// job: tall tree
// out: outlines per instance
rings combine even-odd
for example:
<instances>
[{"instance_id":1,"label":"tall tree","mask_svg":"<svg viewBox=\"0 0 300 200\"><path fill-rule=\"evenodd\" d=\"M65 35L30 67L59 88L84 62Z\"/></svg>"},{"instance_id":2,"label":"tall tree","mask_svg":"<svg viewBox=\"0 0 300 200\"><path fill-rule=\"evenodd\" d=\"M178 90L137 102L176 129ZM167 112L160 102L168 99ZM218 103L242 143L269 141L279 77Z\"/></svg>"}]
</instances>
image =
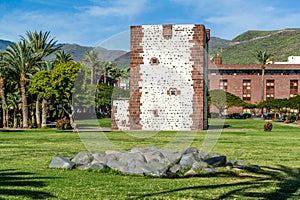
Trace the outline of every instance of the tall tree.
<instances>
[{"instance_id":1,"label":"tall tree","mask_svg":"<svg viewBox=\"0 0 300 200\"><path fill-rule=\"evenodd\" d=\"M72 101L72 96L75 89L74 86L77 75L80 68L80 64L75 62L69 62L65 63L62 63L54 66L54 68L51 73L51 77L52 89L54 93L56 102L59 106L61 108L69 115L70 121L72 127L75 128L75 125L73 117L74 111Z\"/></svg>"},{"instance_id":2,"label":"tall tree","mask_svg":"<svg viewBox=\"0 0 300 200\"><path fill-rule=\"evenodd\" d=\"M6 120L7 122L6 115L6 110L5 93L5 86L4 88L5 81L5 77L6 73L5 66L3 62L3 53L1 50L0 55L0 95L1 101L2 113L2 117L3 127L6 127L7 125Z\"/></svg>"},{"instance_id":3,"label":"tall tree","mask_svg":"<svg viewBox=\"0 0 300 200\"><path fill-rule=\"evenodd\" d=\"M223 111L227 108L234 106L240 107L245 105L245 103L243 100L236 96L228 92L218 89L210 91L209 92L209 103L214 105L219 111L219 117L221 117Z\"/></svg>"},{"instance_id":4,"label":"tall tree","mask_svg":"<svg viewBox=\"0 0 300 200\"><path fill-rule=\"evenodd\" d=\"M50 36L50 32L41 32L43 31L38 32L36 31L32 32L28 31L26 34L27 38L23 37L21 37L23 41L27 42L30 47L31 47L34 56L37 57L37 61L36 65L37 65L41 68L45 66L46 65L47 67L47 62L43 59L47 56L53 53L61 48L61 46L55 44L58 42L52 37ZM41 125L40 115L39 104L39 99L37 96L36 103L36 118L37 126L40 127Z\"/></svg>"},{"instance_id":5,"label":"tall tree","mask_svg":"<svg viewBox=\"0 0 300 200\"><path fill-rule=\"evenodd\" d=\"M116 79L118 80L118 85L120 88L121 79L123 78L127 78L128 76L129 71L128 69L118 68L117 69L113 69L111 72L111 76Z\"/></svg>"},{"instance_id":6,"label":"tall tree","mask_svg":"<svg viewBox=\"0 0 300 200\"><path fill-rule=\"evenodd\" d=\"M33 56L33 52L31 48L26 41L23 40L21 41L13 44L7 47L6 51L4 53L3 63L8 69L10 73L10 75L14 76L16 80L19 80L19 82L21 93L22 109L23 127L26 128L28 127L28 107L26 93L26 88L25 88L28 78L33 74L39 70L37 63L38 63L38 57L34 55Z\"/></svg>"},{"instance_id":7,"label":"tall tree","mask_svg":"<svg viewBox=\"0 0 300 200\"><path fill-rule=\"evenodd\" d=\"M59 51L55 53L55 57L53 61L53 64L68 63L66 62L73 61L72 55L71 52L67 52L67 53L63 50L61 51Z\"/></svg>"},{"instance_id":8,"label":"tall tree","mask_svg":"<svg viewBox=\"0 0 300 200\"><path fill-rule=\"evenodd\" d=\"M109 62L105 62L104 64L103 62L103 72L104 80L104 84L107 84L107 76L114 70L116 65L113 63Z\"/></svg>"},{"instance_id":9,"label":"tall tree","mask_svg":"<svg viewBox=\"0 0 300 200\"><path fill-rule=\"evenodd\" d=\"M32 94L37 95L37 101L42 100L42 118L41 122L39 121L38 120L38 116L37 119L37 126L40 127L45 127L46 125L47 114L48 108L48 102L49 100L52 96L54 94L51 79L51 70L42 70L33 75L30 82L28 91ZM40 110L37 106L36 111ZM36 113L39 115L39 112Z\"/></svg>"},{"instance_id":10,"label":"tall tree","mask_svg":"<svg viewBox=\"0 0 300 200\"><path fill-rule=\"evenodd\" d=\"M261 78L262 78L261 82L262 80L261 97L261 101L264 101L264 86L265 88L264 84L265 80L264 74L265 76L265 68L266 64L268 64L272 63L271 59L270 59L272 55L273 54L268 53L265 49L265 51L258 50L260 51L256 51L253 55L257 61L258 61L260 65L261 63L262 74Z\"/></svg>"},{"instance_id":11,"label":"tall tree","mask_svg":"<svg viewBox=\"0 0 300 200\"><path fill-rule=\"evenodd\" d=\"M98 68L101 64L101 59L98 52L97 52L93 50L89 50L91 51L87 51L84 55L82 59L82 62L88 63L90 67L91 73L91 84L93 84L96 82L94 81L95 75L95 69L98 65Z\"/></svg>"},{"instance_id":12,"label":"tall tree","mask_svg":"<svg viewBox=\"0 0 300 200\"><path fill-rule=\"evenodd\" d=\"M21 102L19 91L15 91L17 92L9 93L7 95L7 109L9 110L13 110L13 128L17 128L17 111L19 106L20 100Z\"/></svg>"}]
</instances>

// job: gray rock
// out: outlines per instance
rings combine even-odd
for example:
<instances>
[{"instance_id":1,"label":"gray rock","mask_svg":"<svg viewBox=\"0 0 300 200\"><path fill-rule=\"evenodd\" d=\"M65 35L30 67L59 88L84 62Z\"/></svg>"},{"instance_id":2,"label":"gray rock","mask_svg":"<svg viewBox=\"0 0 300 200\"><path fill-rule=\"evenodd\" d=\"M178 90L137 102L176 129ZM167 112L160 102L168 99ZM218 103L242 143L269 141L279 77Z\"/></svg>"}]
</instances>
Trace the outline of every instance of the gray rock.
<instances>
[{"instance_id":1,"label":"gray rock","mask_svg":"<svg viewBox=\"0 0 300 200\"><path fill-rule=\"evenodd\" d=\"M144 156L146 160L146 162L150 162L148 161L155 159L160 160L165 159L164 155L160 152L159 151L155 151L153 152L149 152L143 153Z\"/></svg>"},{"instance_id":2,"label":"gray rock","mask_svg":"<svg viewBox=\"0 0 300 200\"><path fill-rule=\"evenodd\" d=\"M160 151L164 156L164 157L168 159L169 163L169 165L171 165L178 164L182 156L181 154L176 151L170 150L161 149Z\"/></svg>"},{"instance_id":3,"label":"gray rock","mask_svg":"<svg viewBox=\"0 0 300 200\"><path fill-rule=\"evenodd\" d=\"M118 154L120 153L113 153L105 155L105 160L106 158L107 162L111 160L118 160Z\"/></svg>"},{"instance_id":4,"label":"gray rock","mask_svg":"<svg viewBox=\"0 0 300 200\"><path fill-rule=\"evenodd\" d=\"M216 174L217 172L217 170L212 168L206 168L202 170L202 173L205 174Z\"/></svg>"},{"instance_id":5,"label":"gray rock","mask_svg":"<svg viewBox=\"0 0 300 200\"><path fill-rule=\"evenodd\" d=\"M165 176L169 168L168 165L164 164L160 162L154 161L152 161L148 163L149 168L150 172L151 173L145 172L145 174L150 175L156 177L158 177Z\"/></svg>"},{"instance_id":6,"label":"gray rock","mask_svg":"<svg viewBox=\"0 0 300 200\"><path fill-rule=\"evenodd\" d=\"M136 153L122 153L118 155L119 160L118 161L123 163L125 163L123 164L128 166L129 163L134 160L140 160L142 162L146 162L145 156L138 152Z\"/></svg>"},{"instance_id":7,"label":"gray rock","mask_svg":"<svg viewBox=\"0 0 300 200\"><path fill-rule=\"evenodd\" d=\"M159 150L158 149L156 146L152 145L153 146L145 147L137 147L133 148L128 152L133 153L138 153L136 152L143 153L147 153L155 151Z\"/></svg>"},{"instance_id":8,"label":"gray rock","mask_svg":"<svg viewBox=\"0 0 300 200\"><path fill-rule=\"evenodd\" d=\"M93 161L90 163L93 164L101 163L106 164L107 163L107 159L105 155L98 153L94 153L93 156Z\"/></svg>"},{"instance_id":9,"label":"gray rock","mask_svg":"<svg viewBox=\"0 0 300 200\"><path fill-rule=\"evenodd\" d=\"M213 167L216 167L225 166L226 162L226 156L215 156L217 157L212 157L207 159L206 161L205 159L205 162L209 163L207 164Z\"/></svg>"},{"instance_id":10,"label":"gray rock","mask_svg":"<svg viewBox=\"0 0 300 200\"><path fill-rule=\"evenodd\" d=\"M94 163L96 164L91 164L91 165L89 169L96 170L101 170L108 169L108 166L106 164L100 163Z\"/></svg>"},{"instance_id":11,"label":"gray rock","mask_svg":"<svg viewBox=\"0 0 300 200\"><path fill-rule=\"evenodd\" d=\"M193 171L198 171L204 168L207 168L208 166L209 165L205 162L201 161L199 162L194 162L191 169L195 170Z\"/></svg>"},{"instance_id":12,"label":"gray rock","mask_svg":"<svg viewBox=\"0 0 300 200\"><path fill-rule=\"evenodd\" d=\"M177 164L176 164L169 169L169 170L171 173L175 173L176 174L180 171L182 170L181 165Z\"/></svg>"},{"instance_id":13,"label":"gray rock","mask_svg":"<svg viewBox=\"0 0 300 200\"><path fill-rule=\"evenodd\" d=\"M189 154L182 155L182 157L179 163L181 165L182 171L190 167L192 167L193 163L196 162L195 155L196 154L191 153Z\"/></svg>"},{"instance_id":14,"label":"gray rock","mask_svg":"<svg viewBox=\"0 0 300 200\"><path fill-rule=\"evenodd\" d=\"M199 158L203 161L207 159L208 159L208 154L204 152L199 152L198 155Z\"/></svg>"},{"instance_id":15,"label":"gray rock","mask_svg":"<svg viewBox=\"0 0 300 200\"><path fill-rule=\"evenodd\" d=\"M186 177L192 177L197 175L197 172L192 169L188 170L184 175Z\"/></svg>"},{"instance_id":16,"label":"gray rock","mask_svg":"<svg viewBox=\"0 0 300 200\"><path fill-rule=\"evenodd\" d=\"M101 163L97 163L93 164L90 163L82 165L77 168L79 170L89 170L87 169L96 170L101 170L108 169L108 166L105 164Z\"/></svg>"},{"instance_id":17,"label":"gray rock","mask_svg":"<svg viewBox=\"0 0 300 200\"><path fill-rule=\"evenodd\" d=\"M94 158L92 153L86 152L79 152L72 160L72 162L75 162L77 164L82 165L92 162Z\"/></svg>"},{"instance_id":18,"label":"gray rock","mask_svg":"<svg viewBox=\"0 0 300 200\"><path fill-rule=\"evenodd\" d=\"M193 153L198 153L198 152L197 148L193 147L190 147L188 148L182 152L182 155Z\"/></svg>"},{"instance_id":19,"label":"gray rock","mask_svg":"<svg viewBox=\"0 0 300 200\"><path fill-rule=\"evenodd\" d=\"M112 169L117 170L123 172L121 171L125 171L125 168L128 166L123 165L125 164L116 160L108 160L107 162L107 166L111 168Z\"/></svg>"},{"instance_id":20,"label":"gray rock","mask_svg":"<svg viewBox=\"0 0 300 200\"><path fill-rule=\"evenodd\" d=\"M63 157L65 156L59 155L55 157L51 160L51 161L49 165L49 168L58 168L69 169L73 169L75 167L76 163L71 161L67 158Z\"/></svg>"},{"instance_id":21,"label":"gray rock","mask_svg":"<svg viewBox=\"0 0 300 200\"><path fill-rule=\"evenodd\" d=\"M117 154L121 153L121 152L114 150L106 150L105 153L106 155L113 154Z\"/></svg>"}]
</instances>

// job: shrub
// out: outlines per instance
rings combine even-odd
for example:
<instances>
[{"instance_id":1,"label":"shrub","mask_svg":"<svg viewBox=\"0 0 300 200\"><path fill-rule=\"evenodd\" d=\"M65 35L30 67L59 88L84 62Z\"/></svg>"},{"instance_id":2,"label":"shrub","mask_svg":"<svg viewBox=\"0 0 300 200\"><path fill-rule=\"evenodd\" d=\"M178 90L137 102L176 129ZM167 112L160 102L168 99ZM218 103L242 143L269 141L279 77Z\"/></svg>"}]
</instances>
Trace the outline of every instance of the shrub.
<instances>
[{"instance_id":1,"label":"shrub","mask_svg":"<svg viewBox=\"0 0 300 200\"><path fill-rule=\"evenodd\" d=\"M65 117L57 121L56 126L56 127L58 130L62 130L71 129L71 127L70 120Z\"/></svg>"},{"instance_id":2,"label":"shrub","mask_svg":"<svg viewBox=\"0 0 300 200\"><path fill-rule=\"evenodd\" d=\"M264 127L264 131L271 131L273 126L272 123L268 122L266 123L265 123Z\"/></svg>"}]
</instances>

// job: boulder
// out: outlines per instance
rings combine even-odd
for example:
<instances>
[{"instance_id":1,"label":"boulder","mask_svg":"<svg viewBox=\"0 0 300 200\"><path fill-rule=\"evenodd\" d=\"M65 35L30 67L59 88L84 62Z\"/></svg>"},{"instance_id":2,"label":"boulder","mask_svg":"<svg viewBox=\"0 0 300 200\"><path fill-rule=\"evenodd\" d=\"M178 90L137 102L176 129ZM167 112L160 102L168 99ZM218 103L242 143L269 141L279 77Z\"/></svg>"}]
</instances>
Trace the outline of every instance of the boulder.
<instances>
[{"instance_id":1,"label":"boulder","mask_svg":"<svg viewBox=\"0 0 300 200\"><path fill-rule=\"evenodd\" d=\"M75 167L76 163L71 161L67 158L61 155L58 155L52 159L49 165L49 168L58 168L69 169L73 169Z\"/></svg>"},{"instance_id":2,"label":"boulder","mask_svg":"<svg viewBox=\"0 0 300 200\"><path fill-rule=\"evenodd\" d=\"M191 169L195 170L193 171L198 171L204 168L207 168L208 166L209 165L205 162L201 161L199 162L194 162Z\"/></svg>"},{"instance_id":3,"label":"boulder","mask_svg":"<svg viewBox=\"0 0 300 200\"><path fill-rule=\"evenodd\" d=\"M193 163L197 162L195 158L195 154L191 153L189 154L182 155L181 159L179 163L181 166L182 170L184 170L189 167L192 167Z\"/></svg>"},{"instance_id":4,"label":"boulder","mask_svg":"<svg viewBox=\"0 0 300 200\"><path fill-rule=\"evenodd\" d=\"M163 155L164 157L168 159L169 165L173 165L178 164L180 160L182 157L182 155L176 151L172 150L168 150L162 149L160 151Z\"/></svg>"},{"instance_id":5,"label":"boulder","mask_svg":"<svg viewBox=\"0 0 300 200\"><path fill-rule=\"evenodd\" d=\"M184 175L186 177L192 177L197 175L197 172L195 170L191 169L187 171Z\"/></svg>"},{"instance_id":6,"label":"boulder","mask_svg":"<svg viewBox=\"0 0 300 200\"><path fill-rule=\"evenodd\" d=\"M108 166L106 164L100 163L91 164L93 163L88 163L83 165L82 165L77 168L79 170L89 170L87 169L96 170L101 170L108 169Z\"/></svg>"},{"instance_id":7,"label":"boulder","mask_svg":"<svg viewBox=\"0 0 300 200\"><path fill-rule=\"evenodd\" d=\"M203 161L207 159L208 159L208 154L204 152L199 152L198 154L198 158L199 157L201 161Z\"/></svg>"},{"instance_id":8,"label":"boulder","mask_svg":"<svg viewBox=\"0 0 300 200\"><path fill-rule=\"evenodd\" d=\"M216 157L212 157L205 160L205 162L209 165L213 167L218 167L225 166L226 162L226 156L214 156Z\"/></svg>"},{"instance_id":9,"label":"boulder","mask_svg":"<svg viewBox=\"0 0 300 200\"><path fill-rule=\"evenodd\" d=\"M93 164L101 163L106 164L107 162L107 158L105 157L106 156L100 153L94 153L93 156L93 161L90 163Z\"/></svg>"},{"instance_id":10,"label":"boulder","mask_svg":"<svg viewBox=\"0 0 300 200\"><path fill-rule=\"evenodd\" d=\"M94 158L92 153L86 152L79 152L71 161L76 163L78 165L82 165L92 162Z\"/></svg>"},{"instance_id":11,"label":"boulder","mask_svg":"<svg viewBox=\"0 0 300 200\"><path fill-rule=\"evenodd\" d=\"M118 155L118 161L124 163L124 165L129 165L127 164L133 160L141 160L142 162L146 162L145 156L138 152L134 153L122 153Z\"/></svg>"},{"instance_id":12,"label":"boulder","mask_svg":"<svg viewBox=\"0 0 300 200\"><path fill-rule=\"evenodd\" d=\"M203 174L212 174L212 175L217 173L218 171L216 169L212 168L204 168L202 171Z\"/></svg>"},{"instance_id":13,"label":"boulder","mask_svg":"<svg viewBox=\"0 0 300 200\"><path fill-rule=\"evenodd\" d=\"M138 153L136 152L143 153L147 153L155 151L159 150L158 149L156 146L152 145L153 146L145 147L137 147L133 148L128 152L131 153Z\"/></svg>"},{"instance_id":14,"label":"boulder","mask_svg":"<svg viewBox=\"0 0 300 200\"><path fill-rule=\"evenodd\" d=\"M198 152L197 148L193 147L190 147L186 149L182 152L182 155L193 153L198 153Z\"/></svg>"},{"instance_id":15,"label":"boulder","mask_svg":"<svg viewBox=\"0 0 300 200\"><path fill-rule=\"evenodd\" d=\"M182 165L176 164L169 169L169 170L171 173L175 173L176 174L182 170L181 166Z\"/></svg>"}]
</instances>

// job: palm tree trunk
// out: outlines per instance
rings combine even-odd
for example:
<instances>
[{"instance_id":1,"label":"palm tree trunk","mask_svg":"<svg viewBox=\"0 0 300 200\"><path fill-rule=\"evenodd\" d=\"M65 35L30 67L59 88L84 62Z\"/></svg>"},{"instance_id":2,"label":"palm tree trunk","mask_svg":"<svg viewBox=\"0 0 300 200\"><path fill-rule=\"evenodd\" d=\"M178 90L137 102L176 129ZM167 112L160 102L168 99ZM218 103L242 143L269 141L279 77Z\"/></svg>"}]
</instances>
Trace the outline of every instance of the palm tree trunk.
<instances>
[{"instance_id":1,"label":"palm tree trunk","mask_svg":"<svg viewBox=\"0 0 300 200\"><path fill-rule=\"evenodd\" d=\"M104 84L107 85L107 79L106 81L107 78L107 74L105 70L103 74L104 78Z\"/></svg>"},{"instance_id":2,"label":"palm tree trunk","mask_svg":"<svg viewBox=\"0 0 300 200\"><path fill-rule=\"evenodd\" d=\"M0 79L0 93L2 104L2 113L3 127L5 128L7 123L6 122L6 105L5 100L4 85L4 80L1 76Z\"/></svg>"},{"instance_id":3,"label":"palm tree trunk","mask_svg":"<svg viewBox=\"0 0 300 200\"><path fill-rule=\"evenodd\" d=\"M265 85L264 87L265 83L264 85L265 79L264 81L265 77L264 78L265 71L265 67L263 64L262 69L262 89L261 93L262 91L261 98L261 102L264 101L264 91L265 91L264 89ZM263 115L263 112L264 108L263 107L261 112Z\"/></svg>"},{"instance_id":4,"label":"palm tree trunk","mask_svg":"<svg viewBox=\"0 0 300 200\"><path fill-rule=\"evenodd\" d=\"M43 99L42 102L42 127L46 127L47 120L47 116L48 112L47 114L48 108L47 109L48 103L46 99Z\"/></svg>"},{"instance_id":5,"label":"palm tree trunk","mask_svg":"<svg viewBox=\"0 0 300 200\"><path fill-rule=\"evenodd\" d=\"M36 120L37 128L41 128L41 123L40 114L39 103L39 99L37 96L36 103Z\"/></svg>"},{"instance_id":6,"label":"palm tree trunk","mask_svg":"<svg viewBox=\"0 0 300 200\"><path fill-rule=\"evenodd\" d=\"M17 128L17 123L18 125L17 120L17 116L16 112L17 114L17 110L18 109L14 108L13 117L13 128Z\"/></svg>"},{"instance_id":7,"label":"palm tree trunk","mask_svg":"<svg viewBox=\"0 0 300 200\"><path fill-rule=\"evenodd\" d=\"M91 85L94 84L94 67L95 66L91 65Z\"/></svg>"},{"instance_id":8,"label":"palm tree trunk","mask_svg":"<svg viewBox=\"0 0 300 200\"><path fill-rule=\"evenodd\" d=\"M26 93L25 85L26 83L26 78L24 74L21 74L20 82L21 90L22 107L22 114L23 124L23 128L28 128L28 107Z\"/></svg>"}]
</instances>

